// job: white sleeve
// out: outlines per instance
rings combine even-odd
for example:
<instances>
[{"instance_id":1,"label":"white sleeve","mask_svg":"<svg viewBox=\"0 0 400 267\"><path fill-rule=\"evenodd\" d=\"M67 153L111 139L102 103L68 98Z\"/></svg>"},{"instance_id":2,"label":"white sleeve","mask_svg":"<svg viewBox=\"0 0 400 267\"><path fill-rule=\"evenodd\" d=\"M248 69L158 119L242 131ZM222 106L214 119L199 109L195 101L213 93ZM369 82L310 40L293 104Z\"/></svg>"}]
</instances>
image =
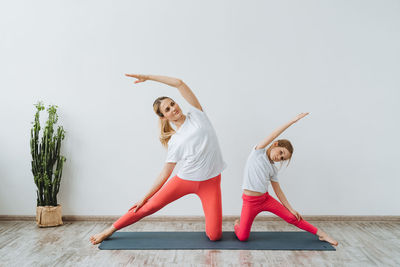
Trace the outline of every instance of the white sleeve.
<instances>
[{"instance_id":1,"label":"white sleeve","mask_svg":"<svg viewBox=\"0 0 400 267\"><path fill-rule=\"evenodd\" d=\"M270 180L275 182L279 182L277 175L278 174L275 174L271 176Z\"/></svg>"},{"instance_id":2,"label":"white sleeve","mask_svg":"<svg viewBox=\"0 0 400 267\"><path fill-rule=\"evenodd\" d=\"M183 154L182 150L182 146L177 145L173 144L170 144L168 147L167 157L165 162L171 162L176 163L182 159L182 154Z\"/></svg>"},{"instance_id":3,"label":"white sleeve","mask_svg":"<svg viewBox=\"0 0 400 267\"><path fill-rule=\"evenodd\" d=\"M191 115L196 119L194 120L200 121L198 122L209 124L213 127L211 122L209 118L208 117L207 112L206 114L203 108L203 111L202 111L194 107L190 110Z\"/></svg>"},{"instance_id":4,"label":"white sleeve","mask_svg":"<svg viewBox=\"0 0 400 267\"><path fill-rule=\"evenodd\" d=\"M193 114L194 113L197 115L201 115L199 116L203 115L204 117L205 113L203 108L203 111L193 106L190 108L190 112L191 110Z\"/></svg>"},{"instance_id":5,"label":"white sleeve","mask_svg":"<svg viewBox=\"0 0 400 267\"><path fill-rule=\"evenodd\" d=\"M271 175L270 180L275 182L279 182L278 179L278 175L277 177L278 171L275 166L273 166L274 170L274 173Z\"/></svg>"}]
</instances>

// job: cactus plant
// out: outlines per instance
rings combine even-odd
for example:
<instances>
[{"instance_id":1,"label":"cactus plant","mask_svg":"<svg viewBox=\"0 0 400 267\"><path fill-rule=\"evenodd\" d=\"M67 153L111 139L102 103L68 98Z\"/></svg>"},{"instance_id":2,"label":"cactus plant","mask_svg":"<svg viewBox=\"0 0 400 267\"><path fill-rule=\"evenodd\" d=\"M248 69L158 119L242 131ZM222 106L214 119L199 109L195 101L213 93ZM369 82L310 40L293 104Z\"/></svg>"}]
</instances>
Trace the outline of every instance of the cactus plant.
<instances>
[{"instance_id":1,"label":"cactus plant","mask_svg":"<svg viewBox=\"0 0 400 267\"><path fill-rule=\"evenodd\" d=\"M57 195L59 191L63 165L66 160L66 157L60 155L61 143L65 136L65 131L62 126L58 126L56 134L53 128L58 120L57 110L58 106L54 105L50 105L47 110L48 114L48 119L42 135L41 142L39 142L40 125L39 116L40 111L45 109L42 103L40 101L35 105L36 109L35 117L31 131L31 137L30 141L32 160L31 164L34 181L37 187L37 206L57 206Z\"/></svg>"}]
</instances>

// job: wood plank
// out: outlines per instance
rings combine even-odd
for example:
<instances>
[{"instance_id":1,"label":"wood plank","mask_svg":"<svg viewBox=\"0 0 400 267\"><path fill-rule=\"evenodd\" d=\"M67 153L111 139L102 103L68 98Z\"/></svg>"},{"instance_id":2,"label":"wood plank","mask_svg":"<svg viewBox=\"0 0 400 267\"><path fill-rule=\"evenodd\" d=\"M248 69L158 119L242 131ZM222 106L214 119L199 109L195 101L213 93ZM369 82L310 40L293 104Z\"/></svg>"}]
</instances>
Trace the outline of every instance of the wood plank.
<instances>
[{"instance_id":1,"label":"wood plank","mask_svg":"<svg viewBox=\"0 0 400 267\"><path fill-rule=\"evenodd\" d=\"M337 251L233 251L203 250L181 251L177 250L163 251L103 251L98 249L96 245L92 245L89 240L90 236L110 226L110 222L104 221L66 221L62 227L38 228L33 220L31 221L0 221L0 266L129 266L244 266L400 266L400 222L394 221L317 221L313 224L327 232L340 242ZM205 227L203 219L189 221L167 220L161 221L149 221L143 220L120 230L123 231L204 231ZM299 229L282 221L270 221L258 220L253 223L252 231L298 231ZM233 227L233 221L223 221L223 231L231 231Z\"/></svg>"}]
</instances>

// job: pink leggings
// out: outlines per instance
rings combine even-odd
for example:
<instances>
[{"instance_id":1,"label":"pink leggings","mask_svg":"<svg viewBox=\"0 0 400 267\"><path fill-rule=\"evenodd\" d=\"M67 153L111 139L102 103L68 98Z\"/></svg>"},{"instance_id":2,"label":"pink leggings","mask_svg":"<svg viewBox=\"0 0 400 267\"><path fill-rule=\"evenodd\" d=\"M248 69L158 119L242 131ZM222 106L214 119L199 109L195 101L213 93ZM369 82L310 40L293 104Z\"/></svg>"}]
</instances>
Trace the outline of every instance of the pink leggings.
<instances>
[{"instance_id":1,"label":"pink leggings","mask_svg":"<svg viewBox=\"0 0 400 267\"><path fill-rule=\"evenodd\" d=\"M296 226L301 229L305 230L313 234L317 234L317 228L312 225L303 219L299 221L297 219L292 213L279 202L271 196L267 192L260 196L249 196L244 194L242 195L243 203L240 221L240 224L235 226L234 230L237 237L240 241L246 241L249 237L252 224L255 218L260 212L265 211L269 211L275 214L283 219L287 222Z\"/></svg>"},{"instance_id":2,"label":"pink leggings","mask_svg":"<svg viewBox=\"0 0 400 267\"><path fill-rule=\"evenodd\" d=\"M177 176L172 178L157 192L135 213L133 210L129 211L115 222L112 225L118 230L138 221L144 217L152 214L159 210L168 204L188 194L194 193L199 196L204 210L206 227L206 233L211 241L219 240L222 236L222 208L220 184L221 178L221 173L219 175L204 181L191 181L182 179Z\"/></svg>"}]
</instances>

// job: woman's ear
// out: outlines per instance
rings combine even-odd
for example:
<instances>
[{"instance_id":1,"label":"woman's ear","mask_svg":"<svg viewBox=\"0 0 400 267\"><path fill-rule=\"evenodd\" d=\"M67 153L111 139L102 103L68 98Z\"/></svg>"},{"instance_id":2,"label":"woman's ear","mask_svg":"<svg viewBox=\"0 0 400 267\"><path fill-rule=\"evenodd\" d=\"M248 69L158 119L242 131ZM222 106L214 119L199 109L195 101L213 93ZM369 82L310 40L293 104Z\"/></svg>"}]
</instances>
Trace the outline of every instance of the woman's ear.
<instances>
[{"instance_id":1,"label":"woman's ear","mask_svg":"<svg viewBox=\"0 0 400 267\"><path fill-rule=\"evenodd\" d=\"M274 147L277 147L279 143L277 142L279 141L275 141L273 144Z\"/></svg>"}]
</instances>

